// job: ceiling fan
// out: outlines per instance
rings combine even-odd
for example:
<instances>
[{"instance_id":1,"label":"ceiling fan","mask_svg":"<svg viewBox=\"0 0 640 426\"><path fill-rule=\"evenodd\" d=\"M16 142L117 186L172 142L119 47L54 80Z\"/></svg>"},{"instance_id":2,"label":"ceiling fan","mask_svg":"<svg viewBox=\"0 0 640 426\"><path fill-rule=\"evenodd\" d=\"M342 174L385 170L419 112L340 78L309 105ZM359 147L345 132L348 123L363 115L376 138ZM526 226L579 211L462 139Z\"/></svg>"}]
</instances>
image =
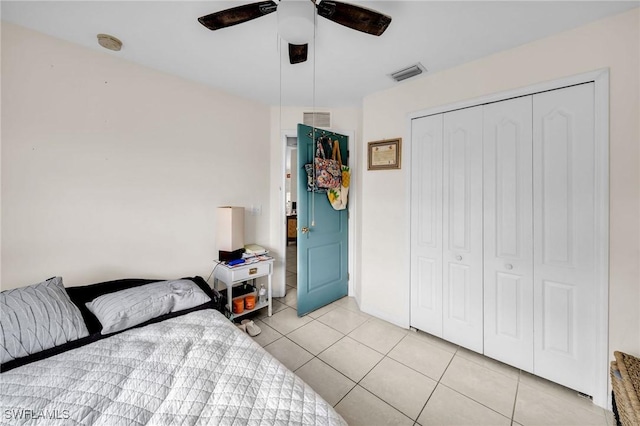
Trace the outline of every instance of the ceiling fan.
<instances>
[{"instance_id":1,"label":"ceiling fan","mask_svg":"<svg viewBox=\"0 0 640 426\"><path fill-rule=\"evenodd\" d=\"M386 30L391 21L391 17L367 8L332 0L309 0L315 5L318 15L349 28L369 34L379 36ZM217 12L197 18L202 25L211 30L216 30L228 27L252 20L274 12L278 9L278 4L274 1L260 1L255 3L247 4ZM308 43L298 44L289 42L289 57L291 65L307 61ZM292 0L279 0L281 9L286 4L297 3Z\"/></svg>"}]
</instances>

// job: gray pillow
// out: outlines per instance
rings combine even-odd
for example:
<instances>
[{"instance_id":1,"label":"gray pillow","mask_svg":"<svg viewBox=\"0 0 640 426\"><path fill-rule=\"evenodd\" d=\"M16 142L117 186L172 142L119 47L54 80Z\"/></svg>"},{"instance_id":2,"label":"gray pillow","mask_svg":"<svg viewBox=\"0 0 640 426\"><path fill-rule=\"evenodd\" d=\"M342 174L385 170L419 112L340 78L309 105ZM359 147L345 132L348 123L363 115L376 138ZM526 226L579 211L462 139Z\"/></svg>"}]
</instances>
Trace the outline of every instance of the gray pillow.
<instances>
[{"instance_id":1,"label":"gray pillow","mask_svg":"<svg viewBox=\"0 0 640 426\"><path fill-rule=\"evenodd\" d=\"M26 287L2 291L0 295L0 361L3 363L32 354L84 337L88 336L88 331L78 307L71 302L64 288L61 277L55 277L40 283Z\"/></svg>"},{"instance_id":2,"label":"gray pillow","mask_svg":"<svg viewBox=\"0 0 640 426\"><path fill-rule=\"evenodd\" d=\"M97 317L102 326L101 335L109 334L129 328L165 314L198 306L211 300L196 284L188 280L176 280L172 281L164 281L131 288L103 295L86 304L87 308Z\"/></svg>"}]
</instances>

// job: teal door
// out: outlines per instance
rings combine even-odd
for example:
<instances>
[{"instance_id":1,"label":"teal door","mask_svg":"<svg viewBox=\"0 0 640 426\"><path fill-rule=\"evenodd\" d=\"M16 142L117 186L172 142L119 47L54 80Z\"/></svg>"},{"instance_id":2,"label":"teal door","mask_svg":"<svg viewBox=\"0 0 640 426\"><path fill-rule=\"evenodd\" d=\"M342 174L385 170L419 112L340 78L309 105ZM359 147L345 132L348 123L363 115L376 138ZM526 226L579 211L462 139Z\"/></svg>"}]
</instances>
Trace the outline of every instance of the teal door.
<instances>
[{"instance_id":1,"label":"teal door","mask_svg":"<svg viewBox=\"0 0 640 426\"><path fill-rule=\"evenodd\" d=\"M322 136L329 136L331 140L339 142L343 165L348 165L348 137L324 130L298 124L298 163L299 167L297 195L298 231L298 290L297 307L299 316L305 315L348 294L348 210L334 210L329 202L327 194L307 191L307 176L303 165L313 162L317 139Z\"/></svg>"}]
</instances>

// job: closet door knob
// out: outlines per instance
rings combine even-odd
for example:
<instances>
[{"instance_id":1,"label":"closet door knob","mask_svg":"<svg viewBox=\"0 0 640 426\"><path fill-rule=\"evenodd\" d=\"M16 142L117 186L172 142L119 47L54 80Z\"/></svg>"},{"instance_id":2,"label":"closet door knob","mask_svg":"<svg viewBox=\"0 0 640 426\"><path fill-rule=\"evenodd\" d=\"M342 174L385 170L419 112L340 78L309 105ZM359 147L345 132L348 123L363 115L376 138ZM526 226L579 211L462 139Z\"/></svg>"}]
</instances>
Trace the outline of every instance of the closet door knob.
<instances>
[{"instance_id":1,"label":"closet door knob","mask_svg":"<svg viewBox=\"0 0 640 426\"><path fill-rule=\"evenodd\" d=\"M511 264L505 264L505 268L508 270L512 270L513 269L513 265Z\"/></svg>"},{"instance_id":2,"label":"closet door knob","mask_svg":"<svg viewBox=\"0 0 640 426\"><path fill-rule=\"evenodd\" d=\"M456 255L455 259L458 261L461 261L462 260L462 256L460 255Z\"/></svg>"},{"instance_id":3,"label":"closet door knob","mask_svg":"<svg viewBox=\"0 0 640 426\"><path fill-rule=\"evenodd\" d=\"M309 232L309 228L307 227L301 227L303 228L301 230L303 234L305 234Z\"/></svg>"}]
</instances>

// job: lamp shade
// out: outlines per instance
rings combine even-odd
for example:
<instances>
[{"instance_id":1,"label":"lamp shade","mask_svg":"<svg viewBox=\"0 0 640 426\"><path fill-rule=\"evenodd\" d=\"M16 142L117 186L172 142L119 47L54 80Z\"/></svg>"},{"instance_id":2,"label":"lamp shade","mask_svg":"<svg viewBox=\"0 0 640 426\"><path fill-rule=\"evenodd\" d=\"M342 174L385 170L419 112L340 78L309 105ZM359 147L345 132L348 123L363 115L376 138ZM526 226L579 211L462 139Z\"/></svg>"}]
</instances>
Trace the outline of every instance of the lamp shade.
<instances>
[{"instance_id":1,"label":"lamp shade","mask_svg":"<svg viewBox=\"0 0 640 426\"><path fill-rule=\"evenodd\" d=\"M218 250L229 252L244 248L244 207L237 207L226 206L217 208L217 228L216 239Z\"/></svg>"},{"instance_id":2,"label":"lamp shade","mask_svg":"<svg viewBox=\"0 0 640 426\"><path fill-rule=\"evenodd\" d=\"M299 45L307 44L313 39L314 31L314 15L315 9L313 3L307 0L300 1L292 0L282 0L278 5L277 11L278 23L278 32L281 37L290 44Z\"/></svg>"}]
</instances>

